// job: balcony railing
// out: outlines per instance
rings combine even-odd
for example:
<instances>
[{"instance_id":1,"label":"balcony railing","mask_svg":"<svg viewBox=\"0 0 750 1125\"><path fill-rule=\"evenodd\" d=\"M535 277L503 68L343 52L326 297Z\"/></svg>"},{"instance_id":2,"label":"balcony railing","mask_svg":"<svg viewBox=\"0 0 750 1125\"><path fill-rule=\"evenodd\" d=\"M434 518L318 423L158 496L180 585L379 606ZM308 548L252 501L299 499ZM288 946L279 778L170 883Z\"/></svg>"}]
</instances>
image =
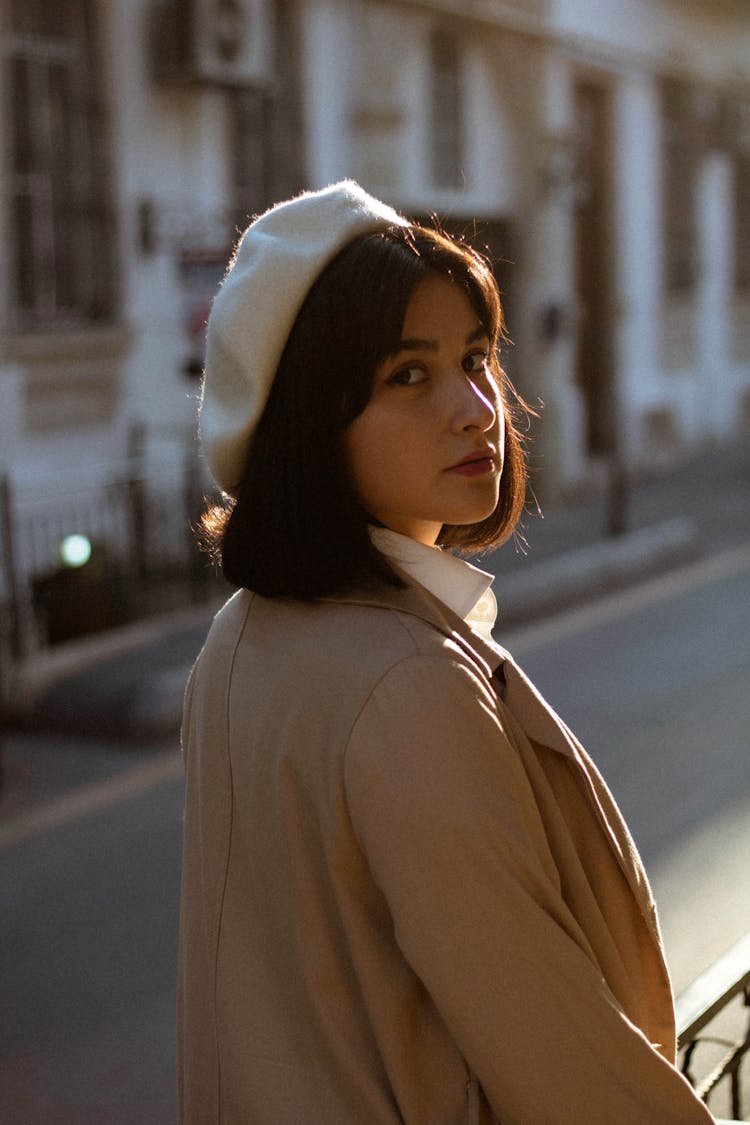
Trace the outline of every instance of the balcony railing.
<instances>
[{"instance_id":1,"label":"balcony railing","mask_svg":"<svg viewBox=\"0 0 750 1125\"><path fill-rule=\"evenodd\" d=\"M743 1120L742 1062L750 1048L750 932L731 948L701 975L677 998L676 1007L678 1034L678 1049L681 1055L681 1069L706 1104L721 1083L729 1083L731 1117L736 1121ZM700 1077L696 1075L695 1066L710 1052L714 1055ZM738 1020L744 1027L744 1033L736 1031ZM733 1030L728 1036L725 1025L728 1021Z\"/></svg>"}]
</instances>

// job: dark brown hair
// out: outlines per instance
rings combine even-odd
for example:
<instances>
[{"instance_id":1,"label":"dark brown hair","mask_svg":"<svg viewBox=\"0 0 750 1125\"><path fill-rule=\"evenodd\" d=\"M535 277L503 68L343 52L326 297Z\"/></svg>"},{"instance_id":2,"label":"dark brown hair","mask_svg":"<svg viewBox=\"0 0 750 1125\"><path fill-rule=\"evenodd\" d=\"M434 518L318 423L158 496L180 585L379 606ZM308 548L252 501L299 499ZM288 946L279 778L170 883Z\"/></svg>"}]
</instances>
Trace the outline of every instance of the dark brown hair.
<instances>
[{"instance_id":1,"label":"dark brown hair","mask_svg":"<svg viewBox=\"0 0 750 1125\"><path fill-rule=\"evenodd\" d=\"M492 344L492 368L501 388L506 427L505 454L498 505L492 515L477 524L443 526L438 544L471 554L496 546L512 534L523 509L526 487L526 466L518 420L526 411L501 368L496 348L505 337L499 293L489 265L474 249L432 229L396 226L355 240L340 252L311 287L288 338L267 403L252 440L237 501L211 508L203 517L203 536L230 583L266 595L312 599L383 582L399 585L399 580L369 539L368 516L355 497L344 453L343 432L369 402L375 368L397 350L409 301L418 283L429 273L441 273L463 288Z\"/></svg>"}]
</instances>

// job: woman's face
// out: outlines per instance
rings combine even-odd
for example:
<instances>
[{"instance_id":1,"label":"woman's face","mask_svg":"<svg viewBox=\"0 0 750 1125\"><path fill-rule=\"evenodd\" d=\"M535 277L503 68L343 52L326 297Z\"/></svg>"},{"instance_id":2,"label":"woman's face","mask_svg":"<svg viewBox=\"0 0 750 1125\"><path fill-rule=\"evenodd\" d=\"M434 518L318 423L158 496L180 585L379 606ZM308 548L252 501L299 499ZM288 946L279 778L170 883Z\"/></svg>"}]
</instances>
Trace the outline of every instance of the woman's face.
<instances>
[{"instance_id":1,"label":"woman's face","mask_svg":"<svg viewBox=\"0 0 750 1125\"><path fill-rule=\"evenodd\" d=\"M479 522L492 514L498 502L504 450L504 423L499 387L489 367L491 342L464 292L443 275L432 274L419 283L408 305L398 350L376 368L370 401L345 432L345 450L358 499L368 513L390 529L434 546L443 524L463 525Z\"/></svg>"}]
</instances>

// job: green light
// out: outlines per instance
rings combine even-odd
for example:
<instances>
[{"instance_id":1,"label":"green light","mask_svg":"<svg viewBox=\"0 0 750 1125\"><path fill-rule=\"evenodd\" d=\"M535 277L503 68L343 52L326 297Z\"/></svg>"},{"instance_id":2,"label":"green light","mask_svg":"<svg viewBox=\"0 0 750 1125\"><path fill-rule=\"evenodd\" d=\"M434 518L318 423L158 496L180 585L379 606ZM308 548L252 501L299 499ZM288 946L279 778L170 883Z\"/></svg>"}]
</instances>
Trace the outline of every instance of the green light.
<instances>
[{"instance_id":1,"label":"green light","mask_svg":"<svg viewBox=\"0 0 750 1125\"><path fill-rule=\"evenodd\" d=\"M77 568L84 566L90 559L92 552L92 544L86 536L77 533L66 536L61 542L59 548L59 554L62 564L68 567Z\"/></svg>"}]
</instances>

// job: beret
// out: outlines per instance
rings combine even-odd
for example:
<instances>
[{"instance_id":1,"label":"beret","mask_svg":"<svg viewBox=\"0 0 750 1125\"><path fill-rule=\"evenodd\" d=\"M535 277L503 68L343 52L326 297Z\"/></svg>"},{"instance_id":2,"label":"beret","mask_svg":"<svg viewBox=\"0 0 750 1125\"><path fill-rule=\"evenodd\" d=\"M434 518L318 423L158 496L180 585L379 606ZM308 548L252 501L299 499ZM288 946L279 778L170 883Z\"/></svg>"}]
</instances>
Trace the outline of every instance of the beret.
<instances>
[{"instance_id":1,"label":"beret","mask_svg":"<svg viewBox=\"0 0 750 1125\"><path fill-rule=\"evenodd\" d=\"M253 433L266 403L288 337L300 309L314 281L339 251L357 237L396 225L409 225L408 220L363 190L355 181L346 180L277 204L250 224L242 235L211 308L207 328L206 357L200 409L200 433L203 450L214 479L224 492L235 497L241 482Z\"/></svg>"}]
</instances>

